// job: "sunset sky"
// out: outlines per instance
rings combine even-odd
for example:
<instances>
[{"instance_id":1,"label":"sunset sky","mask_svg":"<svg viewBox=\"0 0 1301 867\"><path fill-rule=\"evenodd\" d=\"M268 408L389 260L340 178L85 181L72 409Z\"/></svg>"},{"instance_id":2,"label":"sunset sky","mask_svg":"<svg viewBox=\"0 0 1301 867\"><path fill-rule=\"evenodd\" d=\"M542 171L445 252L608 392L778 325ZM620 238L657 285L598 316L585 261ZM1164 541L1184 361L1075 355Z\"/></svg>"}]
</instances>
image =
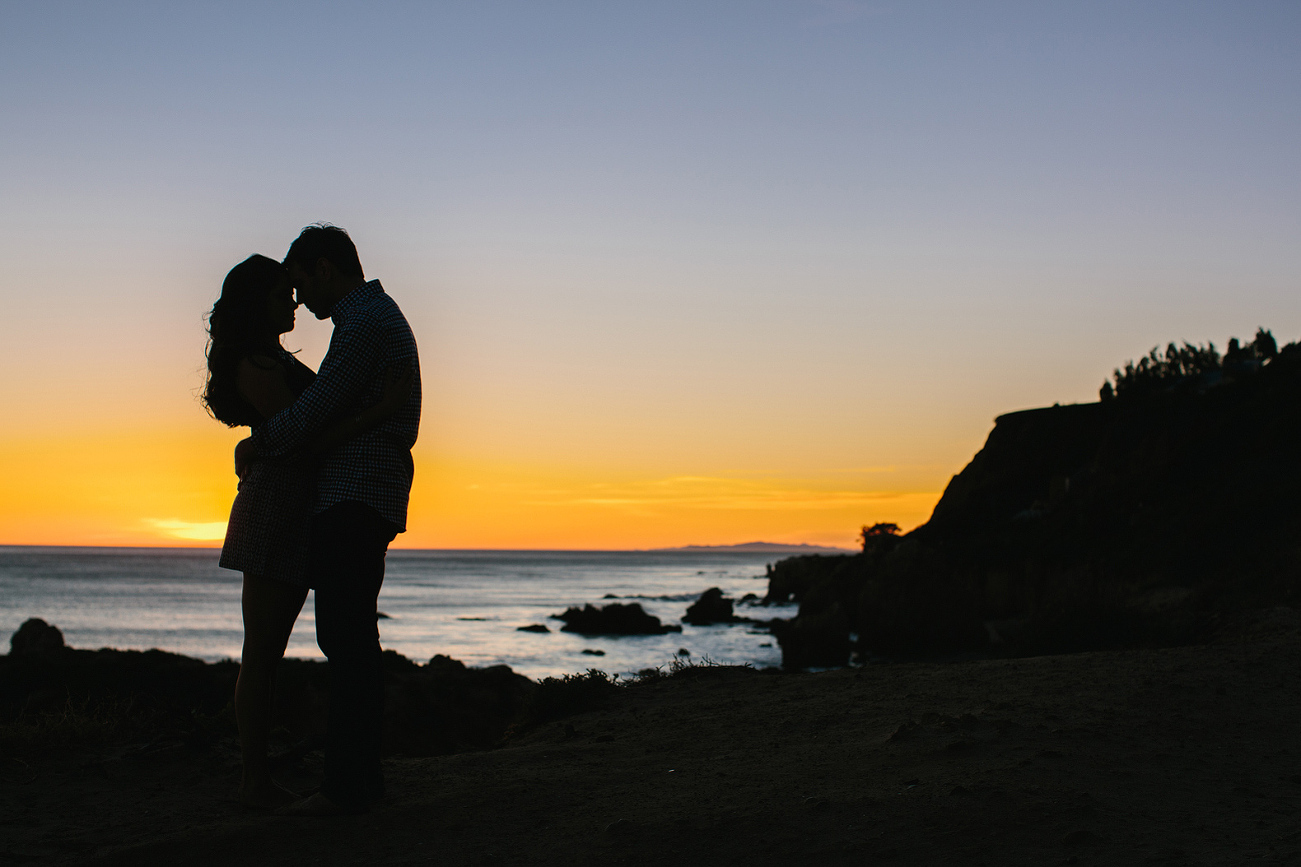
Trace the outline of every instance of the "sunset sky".
<instances>
[{"instance_id":1,"label":"sunset sky","mask_svg":"<svg viewBox=\"0 0 1301 867\"><path fill-rule=\"evenodd\" d=\"M203 381L204 320L228 268L255 251L280 258L303 224L327 220L350 230L366 268L405 309L421 347L425 402L406 547L632 548L770 540L850 546L863 523L923 523L947 482L980 447L1001 412L1092 399L1111 369L1171 339L1223 343L1270 327L1281 344L1301 337L1301 4L1294 2L761 2L66 3L0 1L0 544L218 545L236 485L229 452L240 436L208 417L195 397ZM285 343L315 368L325 351L330 328L303 311Z\"/></svg>"}]
</instances>

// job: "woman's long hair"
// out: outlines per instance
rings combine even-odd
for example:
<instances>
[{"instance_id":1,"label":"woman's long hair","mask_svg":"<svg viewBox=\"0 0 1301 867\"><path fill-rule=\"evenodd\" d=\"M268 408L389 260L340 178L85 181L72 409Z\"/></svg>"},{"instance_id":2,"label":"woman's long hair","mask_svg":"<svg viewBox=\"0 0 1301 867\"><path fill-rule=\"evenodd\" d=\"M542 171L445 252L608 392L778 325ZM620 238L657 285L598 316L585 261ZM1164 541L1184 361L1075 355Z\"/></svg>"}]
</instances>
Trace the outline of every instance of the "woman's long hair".
<instances>
[{"instance_id":1,"label":"woman's long hair","mask_svg":"<svg viewBox=\"0 0 1301 867\"><path fill-rule=\"evenodd\" d=\"M231 427L256 424L263 419L237 392L237 374L241 359L252 353L265 352L268 336L267 302L272 292L282 286L287 274L283 265L268 257L256 254L232 268L223 282L221 295L207 317L209 339L206 353L208 374L202 400L211 415Z\"/></svg>"}]
</instances>

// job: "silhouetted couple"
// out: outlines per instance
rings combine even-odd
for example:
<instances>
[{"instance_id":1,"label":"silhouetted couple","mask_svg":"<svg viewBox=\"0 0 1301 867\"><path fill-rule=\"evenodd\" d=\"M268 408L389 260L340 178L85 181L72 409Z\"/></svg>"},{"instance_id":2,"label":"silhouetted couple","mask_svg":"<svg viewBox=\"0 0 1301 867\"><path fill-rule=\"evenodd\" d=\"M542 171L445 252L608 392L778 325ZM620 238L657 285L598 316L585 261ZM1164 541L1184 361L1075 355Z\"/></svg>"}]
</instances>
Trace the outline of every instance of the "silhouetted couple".
<instances>
[{"instance_id":1,"label":"silhouetted couple","mask_svg":"<svg viewBox=\"0 0 1301 867\"><path fill-rule=\"evenodd\" d=\"M244 572L242 599L245 635L235 701L243 761L240 799L247 804L298 815L330 815L363 811L383 794L380 749L384 691L376 610L387 548L397 533L404 531L421 403L417 346L407 321L377 280L366 281L355 247L345 230L323 224L305 228L281 262L254 254L230 271L209 317L208 379L203 400L213 415L229 426L249 425L253 433L236 447L236 469L240 480L222 552L220 566ZM330 691L324 781L319 791L303 799L274 783L268 770L267 747L275 672L309 588L315 591L317 642L328 660ZM328 351L317 374L282 347L281 335L293 329L297 304L335 325Z\"/></svg>"}]
</instances>

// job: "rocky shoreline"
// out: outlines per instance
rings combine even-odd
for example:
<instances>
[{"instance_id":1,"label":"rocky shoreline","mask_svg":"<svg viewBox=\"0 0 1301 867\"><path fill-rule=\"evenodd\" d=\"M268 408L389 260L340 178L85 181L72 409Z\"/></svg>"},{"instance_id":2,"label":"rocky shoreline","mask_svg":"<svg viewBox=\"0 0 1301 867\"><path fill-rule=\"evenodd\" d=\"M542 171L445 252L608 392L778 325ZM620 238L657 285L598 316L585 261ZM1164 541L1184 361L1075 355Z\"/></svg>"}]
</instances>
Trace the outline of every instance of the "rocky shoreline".
<instances>
[{"instance_id":1,"label":"rocky shoreline","mask_svg":"<svg viewBox=\"0 0 1301 867\"><path fill-rule=\"evenodd\" d=\"M174 687L191 680L199 707L227 682L232 664L209 665L168 655L74 650L44 661L0 658L0 673L65 671L63 683L146 685L143 669L157 668L156 690L137 693L132 707L143 714L114 729L91 702L49 717L44 732L24 731L6 716L0 766L0 863L119 865L148 863L545 865L670 864L1220 864L1301 859L1301 755L1295 744L1301 701L1294 674L1301 665L1301 632L1295 619L1262 617L1252 630L1217 644L952 663L900 663L812 673L693 666L624 686L576 677L526 724L507 730L491 750L445 738L453 752L430 754L430 740L415 740L413 753L392 749L384 762L390 793L369 815L310 822L246 812L232 799L238 778L237 744L221 712L186 716ZM446 690L439 699L490 717L508 705L515 687L446 666L390 667L390 688L406 685L432 700L436 683ZM289 786L304 788L320 780L318 751L283 752L276 773ZM470 717L434 707L453 733Z\"/></svg>"},{"instance_id":2,"label":"rocky shoreline","mask_svg":"<svg viewBox=\"0 0 1301 867\"><path fill-rule=\"evenodd\" d=\"M228 661L210 663L163 651L82 650L65 647L56 627L31 619L13 636L10 655L0 657L0 722L9 730L9 748L21 748L23 731L35 743L54 742L64 735L83 740L133 738L146 741L201 745L235 733L231 703L239 663ZM385 753L425 756L498 746L510 727L526 725L539 714L539 702L556 701L548 694L564 689L564 680L539 684L503 666L468 668L460 662L440 655L421 665L389 650L383 655L386 699L384 734ZM282 660L278 671L272 725L276 746L285 754L303 754L322 745L329 691L325 663L293 658Z\"/></svg>"}]
</instances>

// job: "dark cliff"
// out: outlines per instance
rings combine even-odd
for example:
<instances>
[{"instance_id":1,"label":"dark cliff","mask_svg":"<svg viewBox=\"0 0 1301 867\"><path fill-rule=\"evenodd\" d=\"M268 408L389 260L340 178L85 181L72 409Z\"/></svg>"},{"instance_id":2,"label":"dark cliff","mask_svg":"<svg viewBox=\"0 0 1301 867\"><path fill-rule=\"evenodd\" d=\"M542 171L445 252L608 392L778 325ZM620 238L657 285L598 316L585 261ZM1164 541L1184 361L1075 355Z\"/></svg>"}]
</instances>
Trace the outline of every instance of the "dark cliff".
<instances>
[{"instance_id":1,"label":"dark cliff","mask_svg":"<svg viewBox=\"0 0 1301 867\"><path fill-rule=\"evenodd\" d=\"M904 654L964 651L1045 652L1202 641L1246 610L1297 603L1301 572L1301 355L1291 346L1269 363L1191 377L1130 397L1011 413L998 418L982 451L951 481L928 522L885 548L850 556L790 558L773 567L770 598L798 598L801 616L776 631L789 665L844 664L853 634L862 653Z\"/></svg>"}]
</instances>

